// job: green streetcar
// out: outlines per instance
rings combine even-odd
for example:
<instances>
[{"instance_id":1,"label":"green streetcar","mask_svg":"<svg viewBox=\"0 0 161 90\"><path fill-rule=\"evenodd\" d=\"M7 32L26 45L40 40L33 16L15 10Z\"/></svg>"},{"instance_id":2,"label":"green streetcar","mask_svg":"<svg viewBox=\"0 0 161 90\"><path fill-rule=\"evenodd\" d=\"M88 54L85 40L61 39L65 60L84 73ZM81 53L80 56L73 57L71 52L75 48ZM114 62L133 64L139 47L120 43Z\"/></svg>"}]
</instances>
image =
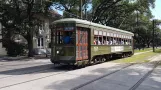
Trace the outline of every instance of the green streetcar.
<instances>
[{"instance_id":1,"label":"green streetcar","mask_svg":"<svg viewBox=\"0 0 161 90\"><path fill-rule=\"evenodd\" d=\"M110 27L98 24L85 20L78 19L72 18L64 18L66 19L61 19L54 22L53 23L51 29L51 62L55 64L59 64L64 63L62 64L76 65L81 66L79 65L84 65L96 63L104 62L111 59L113 57L125 57L133 55L134 51L133 50L133 38L134 34L130 32Z\"/></svg>"}]
</instances>

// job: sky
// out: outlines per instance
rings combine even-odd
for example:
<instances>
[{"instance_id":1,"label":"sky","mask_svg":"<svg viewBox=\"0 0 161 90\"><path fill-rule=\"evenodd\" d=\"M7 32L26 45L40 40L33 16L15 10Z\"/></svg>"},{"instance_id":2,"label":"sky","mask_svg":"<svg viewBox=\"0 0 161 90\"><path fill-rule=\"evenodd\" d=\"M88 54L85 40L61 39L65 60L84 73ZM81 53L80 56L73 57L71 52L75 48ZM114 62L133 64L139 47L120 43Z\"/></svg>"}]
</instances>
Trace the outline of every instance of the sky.
<instances>
[{"instance_id":1,"label":"sky","mask_svg":"<svg viewBox=\"0 0 161 90\"><path fill-rule=\"evenodd\" d=\"M161 21L161 7L160 3L161 5L161 0L156 0L155 3L155 8L151 10L153 15L154 15L154 19L160 19Z\"/></svg>"}]
</instances>

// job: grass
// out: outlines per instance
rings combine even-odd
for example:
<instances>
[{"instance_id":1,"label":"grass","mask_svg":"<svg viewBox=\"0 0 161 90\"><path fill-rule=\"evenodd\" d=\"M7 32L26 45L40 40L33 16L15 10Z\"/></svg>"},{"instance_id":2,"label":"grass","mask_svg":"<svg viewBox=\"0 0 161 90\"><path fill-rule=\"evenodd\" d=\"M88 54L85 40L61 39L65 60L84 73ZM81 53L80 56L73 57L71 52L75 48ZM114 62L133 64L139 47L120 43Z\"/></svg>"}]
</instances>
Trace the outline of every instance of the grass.
<instances>
[{"instance_id":1,"label":"grass","mask_svg":"<svg viewBox=\"0 0 161 90\"><path fill-rule=\"evenodd\" d=\"M143 52L152 50L152 48L144 48L144 50L142 49L138 50L140 49L135 49L134 52L135 53Z\"/></svg>"},{"instance_id":2,"label":"grass","mask_svg":"<svg viewBox=\"0 0 161 90\"><path fill-rule=\"evenodd\" d=\"M120 63L140 63L149 62L149 60L148 59L153 57L154 56L159 54L157 53L161 53L161 49L156 49L156 52L151 52L153 51L140 54L131 56L131 57L119 59L113 61L111 62Z\"/></svg>"}]
</instances>

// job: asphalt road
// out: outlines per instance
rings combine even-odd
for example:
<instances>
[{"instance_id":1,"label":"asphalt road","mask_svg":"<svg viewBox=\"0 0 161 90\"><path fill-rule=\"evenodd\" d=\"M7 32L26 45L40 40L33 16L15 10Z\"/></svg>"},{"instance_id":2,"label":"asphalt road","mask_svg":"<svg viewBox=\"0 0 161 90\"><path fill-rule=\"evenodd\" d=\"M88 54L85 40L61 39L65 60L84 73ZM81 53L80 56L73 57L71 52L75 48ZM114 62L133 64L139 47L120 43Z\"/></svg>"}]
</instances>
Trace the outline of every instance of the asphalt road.
<instances>
[{"instance_id":1,"label":"asphalt road","mask_svg":"<svg viewBox=\"0 0 161 90\"><path fill-rule=\"evenodd\" d=\"M0 62L0 90L161 90L161 66L159 66L155 67L155 63L149 62L151 63L137 64L121 64L109 62L104 63L86 67L84 68L73 70L69 67L65 66L55 66L51 63L49 59L40 59L42 60L38 60L20 61ZM159 61L161 57L161 55L150 60L155 61Z\"/></svg>"}]
</instances>

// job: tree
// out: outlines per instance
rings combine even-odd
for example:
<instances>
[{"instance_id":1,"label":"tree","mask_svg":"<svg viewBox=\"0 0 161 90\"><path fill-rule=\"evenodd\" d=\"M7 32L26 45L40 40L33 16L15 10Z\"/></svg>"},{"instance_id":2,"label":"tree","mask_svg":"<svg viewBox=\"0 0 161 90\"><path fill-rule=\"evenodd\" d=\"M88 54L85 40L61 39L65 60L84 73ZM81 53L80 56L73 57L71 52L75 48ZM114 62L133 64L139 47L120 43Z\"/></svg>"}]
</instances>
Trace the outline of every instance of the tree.
<instances>
[{"instance_id":1,"label":"tree","mask_svg":"<svg viewBox=\"0 0 161 90\"><path fill-rule=\"evenodd\" d=\"M3 30L6 30L3 32L8 32L5 34L9 34L8 36L11 41L11 35L15 33L18 33L24 36L26 39L28 43L28 47L29 51L28 56L31 57L33 56L33 36L34 32L36 32L35 26L37 26L39 25L41 20L37 17L34 15L41 14L47 15L46 13L48 12L49 8L52 4L52 3L54 3L49 0L40 0L42 1L36 0L5 0L1 1L0 11L1 11L0 17L0 21L2 24L4 28Z\"/></svg>"},{"instance_id":2,"label":"tree","mask_svg":"<svg viewBox=\"0 0 161 90\"><path fill-rule=\"evenodd\" d=\"M54 2L53 7L54 7L58 10L64 11L64 13L63 17L68 18L66 17L70 17L81 18L81 12L83 12L83 16L85 16L85 13L87 4L91 3L92 0L52 0ZM81 1L82 1L82 5L81 6Z\"/></svg>"}]
</instances>

